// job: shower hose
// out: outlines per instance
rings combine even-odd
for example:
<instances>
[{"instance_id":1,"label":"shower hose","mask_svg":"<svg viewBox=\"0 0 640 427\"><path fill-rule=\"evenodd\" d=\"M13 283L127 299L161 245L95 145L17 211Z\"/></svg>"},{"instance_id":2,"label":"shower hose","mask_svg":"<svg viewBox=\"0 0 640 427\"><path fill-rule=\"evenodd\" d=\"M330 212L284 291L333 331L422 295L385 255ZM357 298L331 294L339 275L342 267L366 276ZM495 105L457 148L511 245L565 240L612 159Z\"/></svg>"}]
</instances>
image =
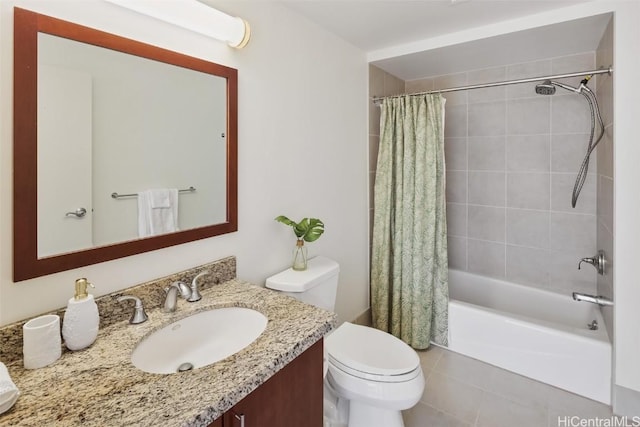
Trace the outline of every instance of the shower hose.
<instances>
[{"instance_id":1,"label":"shower hose","mask_svg":"<svg viewBox=\"0 0 640 427\"><path fill-rule=\"evenodd\" d=\"M591 154L604 135L605 129L596 97L592 90L588 87L586 85L591 76L590 76L581 82L579 93L585 97L589 105L591 114L590 116L591 120L590 135L586 153L577 175L572 194L572 207L575 208L579 195L582 189L587 176ZM597 117L600 129L600 133L597 139L594 142L596 116Z\"/></svg>"}]
</instances>

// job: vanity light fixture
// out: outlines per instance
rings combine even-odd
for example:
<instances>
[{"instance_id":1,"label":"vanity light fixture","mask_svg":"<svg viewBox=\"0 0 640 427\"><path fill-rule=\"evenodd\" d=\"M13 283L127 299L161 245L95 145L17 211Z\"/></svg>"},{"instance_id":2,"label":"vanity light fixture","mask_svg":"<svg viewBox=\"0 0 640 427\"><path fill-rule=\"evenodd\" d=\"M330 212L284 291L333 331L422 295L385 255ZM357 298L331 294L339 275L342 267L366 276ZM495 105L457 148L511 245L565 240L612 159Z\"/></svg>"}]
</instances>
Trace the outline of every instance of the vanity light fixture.
<instances>
[{"instance_id":1,"label":"vanity light fixture","mask_svg":"<svg viewBox=\"0 0 640 427\"><path fill-rule=\"evenodd\" d=\"M250 26L244 19L228 15L196 0L104 0L111 3L192 31L223 41L236 48L242 48L248 44L250 37Z\"/></svg>"}]
</instances>

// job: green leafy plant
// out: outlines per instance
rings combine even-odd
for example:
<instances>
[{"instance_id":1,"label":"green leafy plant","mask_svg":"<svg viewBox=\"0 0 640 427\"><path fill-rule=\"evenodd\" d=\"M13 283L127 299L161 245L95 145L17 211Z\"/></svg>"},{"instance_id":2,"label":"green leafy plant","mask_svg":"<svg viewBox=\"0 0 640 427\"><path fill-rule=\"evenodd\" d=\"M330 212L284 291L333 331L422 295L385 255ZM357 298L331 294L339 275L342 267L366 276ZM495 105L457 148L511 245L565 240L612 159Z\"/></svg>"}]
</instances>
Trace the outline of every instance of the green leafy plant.
<instances>
[{"instance_id":1,"label":"green leafy plant","mask_svg":"<svg viewBox=\"0 0 640 427\"><path fill-rule=\"evenodd\" d=\"M292 227L295 234L298 240L303 240L307 242L312 242L318 239L324 233L324 224L320 219L314 218L304 218L297 223L282 215L275 218L275 220L284 224Z\"/></svg>"}]
</instances>

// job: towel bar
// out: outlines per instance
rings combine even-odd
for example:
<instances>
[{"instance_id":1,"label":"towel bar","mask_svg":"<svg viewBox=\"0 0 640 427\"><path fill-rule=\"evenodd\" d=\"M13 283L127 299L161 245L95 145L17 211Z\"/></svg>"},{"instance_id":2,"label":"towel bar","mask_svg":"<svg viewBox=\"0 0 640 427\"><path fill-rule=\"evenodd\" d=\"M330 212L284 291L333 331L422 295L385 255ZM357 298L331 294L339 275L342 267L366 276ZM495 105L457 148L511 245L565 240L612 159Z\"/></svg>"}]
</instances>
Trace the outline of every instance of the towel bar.
<instances>
[{"instance_id":1,"label":"towel bar","mask_svg":"<svg viewBox=\"0 0 640 427\"><path fill-rule=\"evenodd\" d=\"M111 193L111 197L115 199L129 197L137 197L137 193L123 194L119 194L116 192ZM190 187L186 189L181 189L177 191L180 193L194 192L196 191L195 187L191 186Z\"/></svg>"}]
</instances>

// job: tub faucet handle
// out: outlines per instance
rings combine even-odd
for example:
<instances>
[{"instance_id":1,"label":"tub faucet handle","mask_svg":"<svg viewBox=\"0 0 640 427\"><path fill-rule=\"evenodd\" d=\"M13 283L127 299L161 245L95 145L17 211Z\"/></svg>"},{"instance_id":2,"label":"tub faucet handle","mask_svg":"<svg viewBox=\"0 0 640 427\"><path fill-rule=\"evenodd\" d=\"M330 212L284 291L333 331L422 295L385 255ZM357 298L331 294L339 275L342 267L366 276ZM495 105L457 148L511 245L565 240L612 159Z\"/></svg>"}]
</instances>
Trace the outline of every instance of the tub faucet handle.
<instances>
[{"instance_id":1,"label":"tub faucet handle","mask_svg":"<svg viewBox=\"0 0 640 427\"><path fill-rule=\"evenodd\" d=\"M603 250L599 250L597 254L592 257L586 257L581 259L578 265L578 269L581 270L581 264L584 262L594 266L598 272L599 275L604 275L606 262L605 254Z\"/></svg>"},{"instance_id":2,"label":"tub faucet handle","mask_svg":"<svg viewBox=\"0 0 640 427\"><path fill-rule=\"evenodd\" d=\"M586 257L581 259L578 265L578 269L581 269L581 264L584 262L595 266L597 261L596 261L595 257Z\"/></svg>"}]
</instances>

